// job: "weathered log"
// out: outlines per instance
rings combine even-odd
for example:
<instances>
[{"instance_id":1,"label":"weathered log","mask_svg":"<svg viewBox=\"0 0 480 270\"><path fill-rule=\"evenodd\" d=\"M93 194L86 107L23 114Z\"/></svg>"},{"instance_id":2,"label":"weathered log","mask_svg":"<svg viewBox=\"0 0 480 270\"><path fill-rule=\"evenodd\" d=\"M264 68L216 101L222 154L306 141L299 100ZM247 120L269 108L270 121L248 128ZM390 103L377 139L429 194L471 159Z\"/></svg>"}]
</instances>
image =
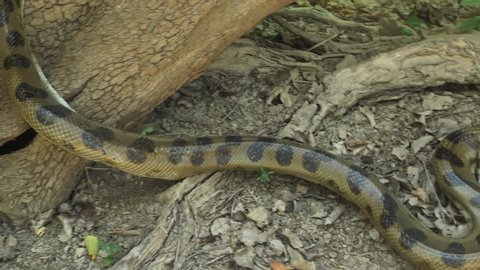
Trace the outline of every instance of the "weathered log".
<instances>
[{"instance_id":1,"label":"weathered log","mask_svg":"<svg viewBox=\"0 0 480 270\"><path fill-rule=\"evenodd\" d=\"M131 1L123 0L91 1L81 6L74 0L57 7L47 0L26 2L26 25L35 51L40 53L48 75L54 87L67 97L76 96L70 102L77 111L88 118L113 126L128 129L140 121L157 105L185 83L197 77L219 53L235 40L252 29L261 19L293 0L199 1L173 0ZM0 156L0 213L17 223L57 205L69 195L72 188L77 182L87 161L73 156L50 144L41 137L36 137L28 147L7 155ZM27 128L11 107L4 107L0 113L2 122L0 143L18 136ZM10 103L1 95L0 104Z\"/></svg>"}]
</instances>

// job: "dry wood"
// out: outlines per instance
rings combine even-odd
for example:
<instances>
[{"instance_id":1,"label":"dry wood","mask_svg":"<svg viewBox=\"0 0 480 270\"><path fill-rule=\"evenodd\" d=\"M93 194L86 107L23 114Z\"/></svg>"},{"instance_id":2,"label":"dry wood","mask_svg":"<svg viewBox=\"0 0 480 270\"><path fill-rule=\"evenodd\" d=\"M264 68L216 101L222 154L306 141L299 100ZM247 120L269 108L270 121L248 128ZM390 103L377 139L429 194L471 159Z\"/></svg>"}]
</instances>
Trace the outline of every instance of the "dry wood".
<instances>
[{"instance_id":1,"label":"dry wood","mask_svg":"<svg viewBox=\"0 0 480 270\"><path fill-rule=\"evenodd\" d=\"M358 65L335 72L327 80L327 99L322 95L318 100L323 100L321 113L315 116L318 104L306 103L293 115L289 124L280 132L280 136L294 136L297 140L300 135L311 134L313 126L318 126L320 120L335 108L343 111L352 106L360 99L374 95L380 95L400 89L409 90L414 90L429 86L434 86L450 81L458 83L480 83L479 47L478 37L467 35L463 36L446 36L442 39L438 38L424 41L406 46L390 53L386 53ZM157 268L173 263L175 269L182 269L188 254L194 254L191 243L198 240L195 233L195 214L209 208L218 209L225 201L216 196L231 180L230 175L222 172L209 175L205 175L186 178L184 181L172 187L164 193L166 197L164 207L154 230L137 246L130 251L126 256L116 263L113 269ZM171 247L166 241L168 237L174 237L177 242L177 255L174 259L171 255ZM226 54L235 54L227 50ZM252 48L250 43L246 48ZM233 50L243 48L239 46ZM154 255L155 259L150 261Z\"/></svg>"},{"instance_id":2,"label":"dry wood","mask_svg":"<svg viewBox=\"0 0 480 270\"><path fill-rule=\"evenodd\" d=\"M81 6L75 1L63 1L61 9L54 7L55 2L44 0L26 2L27 28L35 50L41 52L53 86L66 96L76 95L71 104L79 113L89 118L109 125L127 129L138 123L157 105L185 83L197 77L228 45L253 28L264 17L294 0L201 1L171 0L137 1L118 0L98 1L83 1ZM55 207L68 196L78 180L87 162L51 145L38 136L29 146L12 154L0 156L0 212L18 223L41 212ZM13 137L25 130L26 125L17 118L7 126L0 126L2 137L0 142ZM13 119L16 112L9 108L1 110L2 118Z\"/></svg>"}]
</instances>

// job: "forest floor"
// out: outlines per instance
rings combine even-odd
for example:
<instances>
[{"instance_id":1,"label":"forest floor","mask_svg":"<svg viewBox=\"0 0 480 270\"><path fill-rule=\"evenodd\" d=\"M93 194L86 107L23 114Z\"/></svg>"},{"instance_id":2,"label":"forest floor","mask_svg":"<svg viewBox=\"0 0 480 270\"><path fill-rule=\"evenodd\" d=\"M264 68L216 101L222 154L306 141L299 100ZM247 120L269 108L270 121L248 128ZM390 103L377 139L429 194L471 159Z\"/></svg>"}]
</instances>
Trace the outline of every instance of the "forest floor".
<instances>
[{"instance_id":1,"label":"forest floor","mask_svg":"<svg viewBox=\"0 0 480 270\"><path fill-rule=\"evenodd\" d=\"M194 211L194 228L178 226L157 256L156 269L286 269L280 266L289 266L298 269L412 269L409 265L389 248L359 209L326 189L292 176L273 174L267 182L257 180L260 172L235 171L221 174L222 184L216 187L216 198ZM297 113L311 113L322 94L321 78L344 65L349 65L390 49L384 47L352 52L324 51L327 58L308 60L306 56L319 54L264 40L255 32L231 46L204 75L185 86L157 108L136 131L140 132L151 131L157 134L184 134L194 136L240 134L279 136L284 128L294 120ZM429 206L423 193L432 191L428 162L441 136L447 131L480 124L480 119L473 112L480 111L480 96L474 86L445 85L386 99L365 99L344 114L328 116L313 134L298 134L300 139L348 159L381 178L417 215L424 216L424 222L436 223L435 201ZM1 269L103 269L137 245L156 225L165 195L181 183L135 177L99 164L85 170L85 176L70 199L62 204L47 224L14 229L4 228L0 233ZM94 235L119 252L113 255L103 250L96 261L89 260L83 239L87 235ZM182 236L182 230L192 230L194 236L187 245L175 238ZM189 216L180 205L175 221ZM190 254L180 262L177 254L185 248ZM267 21L255 31L266 31L270 27ZM197 203L189 200L188 205L194 209ZM284 53L290 47L291 54Z\"/></svg>"}]
</instances>

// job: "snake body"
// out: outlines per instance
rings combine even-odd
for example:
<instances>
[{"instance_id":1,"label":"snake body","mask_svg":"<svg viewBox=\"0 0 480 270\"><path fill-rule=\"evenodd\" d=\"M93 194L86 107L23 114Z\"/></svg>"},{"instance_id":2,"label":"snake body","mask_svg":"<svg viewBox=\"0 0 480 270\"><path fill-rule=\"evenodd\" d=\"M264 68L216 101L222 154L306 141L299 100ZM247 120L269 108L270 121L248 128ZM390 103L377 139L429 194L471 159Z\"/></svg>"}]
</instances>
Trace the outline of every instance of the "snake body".
<instances>
[{"instance_id":1,"label":"snake body","mask_svg":"<svg viewBox=\"0 0 480 270\"><path fill-rule=\"evenodd\" d=\"M480 143L480 128L473 128L456 131L445 138L434 154L433 163L437 180L443 190L467 215L471 229L466 236L457 239L437 235L422 225L390 191L374 177L324 151L291 141L267 137L245 136L199 137L153 137L137 135L101 125L86 119L74 111L50 85L37 65L25 36L22 10L24 1L0 0L0 56L3 63L0 73L6 90L26 122L42 136L69 151L86 159L107 164L133 174L160 179L177 179L207 171L240 169L255 170L262 168L300 177L331 189L356 205L368 215L375 227L391 247L407 260L421 269L480 269L480 200L479 187L471 167L476 165Z\"/></svg>"}]
</instances>

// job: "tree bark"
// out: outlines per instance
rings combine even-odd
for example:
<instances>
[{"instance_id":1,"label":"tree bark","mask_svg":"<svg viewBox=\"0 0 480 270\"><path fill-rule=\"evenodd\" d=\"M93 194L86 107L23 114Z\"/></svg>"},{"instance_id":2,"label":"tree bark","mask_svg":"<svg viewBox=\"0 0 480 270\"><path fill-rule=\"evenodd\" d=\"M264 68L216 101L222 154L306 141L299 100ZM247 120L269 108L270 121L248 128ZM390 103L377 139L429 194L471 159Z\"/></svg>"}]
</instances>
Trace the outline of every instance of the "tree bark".
<instances>
[{"instance_id":1,"label":"tree bark","mask_svg":"<svg viewBox=\"0 0 480 270\"><path fill-rule=\"evenodd\" d=\"M128 129L140 121L157 105L185 83L195 78L211 63L213 59L235 40L252 29L262 18L294 0L199 1L193 0L167 0L133 1L123 0L91 1L81 6L72 0L59 6L48 0L26 1L26 25L30 40L36 52L42 56L40 60L53 86L66 97L76 97L69 102L83 116L112 126ZM18 224L44 211L55 207L68 196L78 180L87 162L66 152L37 136L28 147L7 155L0 156L0 215ZM17 136L28 128L13 108L4 105L0 113L0 122L5 123L0 129L0 144ZM0 104L10 104L6 97L0 95Z\"/></svg>"}]
</instances>

